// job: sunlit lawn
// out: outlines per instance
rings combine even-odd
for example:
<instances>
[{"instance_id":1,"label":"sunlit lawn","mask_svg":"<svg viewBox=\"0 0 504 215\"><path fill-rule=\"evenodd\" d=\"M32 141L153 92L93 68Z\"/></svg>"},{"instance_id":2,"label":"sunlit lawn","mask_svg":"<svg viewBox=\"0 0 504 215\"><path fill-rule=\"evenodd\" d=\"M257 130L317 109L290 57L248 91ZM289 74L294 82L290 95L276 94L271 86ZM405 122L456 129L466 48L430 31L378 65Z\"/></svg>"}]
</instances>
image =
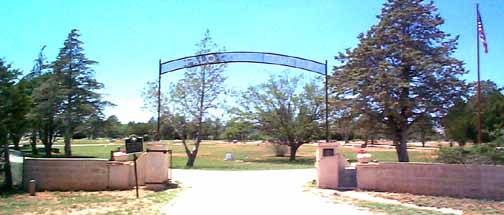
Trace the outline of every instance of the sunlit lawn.
<instances>
[{"instance_id":1,"label":"sunlit lawn","mask_svg":"<svg viewBox=\"0 0 504 215\"><path fill-rule=\"evenodd\" d=\"M312 145L304 145L299 149L296 160L292 162L288 160L288 154L284 157L275 157L273 152L269 146L265 144L202 144L194 168L203 169L231 169L235 170L250 169L283 169L306 168L314 168L316 146ZM182 145L178 144L170 144L170 147L173 151L174 155L173 162L174 168L185 168L185 163L187 159ZM392 162L397 161L396 151L392 149L385 151L376 151L369 149L373 160L377 160L381 162ZM423 152L417 151L409 151L411 162L433 162L433 151L427 151ZM354 160L356 156L356 151L360 148L352 148L340 147L339 152L349 159ZM232 152L235 161L224 161L225 152Z\"/></svg>"},{"instance_id":2,"label":"sunlit lawn","mask_svg":"<svg viewBox=\"0 0 504 215\"><path fill-rule=\"evenodd\" d=\"M160 214L161 207L165 205L177 195L181 189L173 186L156 191L145 189L140 189L140 199L135 199L135 190L113 191L101 191L87 192L83 191L71 192L37 192L37 196L32 196L19 190L14 190L10 192L0 193L0 215L15 214Z\"/></svg>"},{"instance_id":3,"label":"sunlit lawn","mask_svg":"<svg viewBox=\"0 0 504 215\"><path fill-rule=\"evenodd\" d=\"M288 152L285 157L275 157L272 148L266 144L255 144L249 143L245 144L215 143L207 141L200 147L197 159L193 168L198 169L231 170L249 170L272 169L289 169L310 168L314 168L316 146L309 144L301 146L297 154L296 161L289 161ZM109 159L111 150L116 150L119 145L95 145L90 144L83 146L76 146L72 147L73 157L87 157ZM173 168L185 168L185 164L187 160L183 146L179 143L174 143L171 141L162 141L169 144L169 148L173 151ZM369 148L368 150L372 155L372 160L376 160L380 162L393 162L398 160L394 149L377 149ZM435 151L418 151L410 150L409 153L411 162L432 162L435 157ZM344 155L348 159L355 160L356 152L359 148L354 148L340 147L338 152ZM63 146L56 146L60 151L60 153L56 153L51 157L64 157ZM224 161L224 157L227 152L233 153L234 161ZM38 157L45 157L42 152Z\"/></svg>"}]
</instances>

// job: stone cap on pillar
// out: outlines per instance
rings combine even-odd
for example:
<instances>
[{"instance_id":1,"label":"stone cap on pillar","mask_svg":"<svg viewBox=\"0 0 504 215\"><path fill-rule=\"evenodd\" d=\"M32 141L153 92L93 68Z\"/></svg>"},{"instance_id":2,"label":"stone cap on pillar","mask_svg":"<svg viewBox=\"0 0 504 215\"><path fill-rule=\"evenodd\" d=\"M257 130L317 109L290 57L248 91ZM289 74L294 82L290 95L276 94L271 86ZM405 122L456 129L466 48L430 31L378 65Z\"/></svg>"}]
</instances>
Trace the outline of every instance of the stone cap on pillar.
<instances>
[{"instance_id":1,"label":"stone cap on pillar","mask_svg":"<svg viewBox=\"0 0 504 215\"><path fill-rule=\"evenodd\" d=\"M331 158L331 159L335 158L338 159L334 156L336 156L338 148L340 145L339 143L335 142L331 142L327 143L323 142L323 143L320 142L316 144L317 149L316 152L316 160L318 161L325 158Z\"/></svg>"},{"instance_id":2,"label":"stone cap on pillar","mask_svg":"<svg viewBox=\"0 0 504 215\"><path fill-rule=\"evenodd\" d=\"M150 142L147 144L147 148L150 150L167 150L169 149L169 145L167 144L156 142Z\"/></svg>"},{"instance_id":3,"label":"stone cap on pillar","mask_svg":"<svg viewBox=\"0 0 504 215\"><path fill-rule=\"evenodd\" d=\"M319 142L315 144L315 146L320 147L328 147L326 148L333 147L338 147L341 145L337 142Z\"/></svg>"}]
</instances>

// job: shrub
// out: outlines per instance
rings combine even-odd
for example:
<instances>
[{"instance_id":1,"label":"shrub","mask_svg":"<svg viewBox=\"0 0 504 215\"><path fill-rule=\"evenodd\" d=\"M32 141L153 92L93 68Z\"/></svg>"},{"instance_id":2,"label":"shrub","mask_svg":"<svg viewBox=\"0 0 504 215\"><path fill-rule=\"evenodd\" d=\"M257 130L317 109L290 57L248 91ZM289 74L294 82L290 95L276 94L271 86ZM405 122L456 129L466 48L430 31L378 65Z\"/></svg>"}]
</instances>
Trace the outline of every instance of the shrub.
<instances>
[{"instance_id":1,"label":"shrub","mask_svg":"<svg viewBox=\"0 0 504 215\"><path fill-rule=\"evenodd\" d=\"M276 143L272 143L270 144L269 144L272 151L275 155L277 157L283 157L287 154L288 150L288 146L283 144Z\"/></svg>"},{"instance_id":2,"label":"shrub","mask_svg":"<svg viewBox=\"0 0 504 215\"><path fill-rule=\"evenodd\" d=\"M504 137L501 137L493 142L474 145L469 148L463 148L459 147L455 148L450 148L444 147L440 148L438 155L438 161L443 163L456 164L481 164L504 165Z\"/></svg>"}]
</instances>

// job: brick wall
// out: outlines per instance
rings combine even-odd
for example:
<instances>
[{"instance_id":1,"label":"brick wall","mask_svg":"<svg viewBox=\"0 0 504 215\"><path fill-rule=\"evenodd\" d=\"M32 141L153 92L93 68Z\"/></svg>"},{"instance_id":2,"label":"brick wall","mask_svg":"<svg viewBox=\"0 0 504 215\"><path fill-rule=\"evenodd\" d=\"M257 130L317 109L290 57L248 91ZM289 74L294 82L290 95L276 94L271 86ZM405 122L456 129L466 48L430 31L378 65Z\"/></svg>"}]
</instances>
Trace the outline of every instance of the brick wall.
<instances>
[{"instance_id":1,"label":"brick wall","mask_svg":"<svg viewBox=\"0 0 504 215\"><path fill-rule=\"evenodd\" d=\"M390 192L402 192L418 194L448 196L478 198L482 198L500 200L504 200L504 166L477 165L440 164L430 163L381 163L379 164L357 165L357 187L361 189Z\"/></svg>"}]
</instances>

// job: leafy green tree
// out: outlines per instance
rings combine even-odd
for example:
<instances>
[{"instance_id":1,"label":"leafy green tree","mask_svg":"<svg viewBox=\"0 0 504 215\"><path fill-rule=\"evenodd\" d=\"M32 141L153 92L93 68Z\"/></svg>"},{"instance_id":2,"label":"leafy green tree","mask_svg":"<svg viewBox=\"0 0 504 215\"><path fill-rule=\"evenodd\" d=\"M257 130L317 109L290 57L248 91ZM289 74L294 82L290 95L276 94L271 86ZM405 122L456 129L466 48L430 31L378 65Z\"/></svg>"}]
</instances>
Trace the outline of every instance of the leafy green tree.
<instances>
[{"instance_id":1,"label":"leafy green tree","mask_svg":"<svg viewBox=\"0 0 504 215\"><path fill-rule=\"evenodd\" d=\"M492 141L496 139L501 136L504 136L504 94L502 93L504 88L498 88L496 84L490 81L487 81L483 83L486 87L487 91L481 92L483 93L482 100L482 113L481 117L482 121L482 128L488 139L487 141Z\"/></svg>"},{"instance_id":2,"label":"leafy green tree","mask_svg":"<svg viewBox=\"0 0 504 215\"><path fill-rule=\"evenodd\" d=\"M504 146L504 137L500 137L495 140L487 143L474 145L467 147L459 147L453 148L443 147L439 149L437 161L444 163L457 164L468 164L483 165L481 164L490 165L504 165L504 153L501 148Z\"/></svg>"},{"instance_id":3,"label":"leafy green tree","mask_svg":"<svg viewBox=\"0 0 504 215\"><path fill-rule=\"evenodd\" d=\"M338 140L343 140L345 144L348 143L353 135L354 128L358 125L356 121L358 115L352 110L352 106L350 105L348 100L336 100L332 102L333 109L332 113L334 120L332 120L334 125L332 126L336 131L338 135Z\"/></svg>"},{"instance_id":4,"label":"leafy green tree","mask_svg":"<svg viewBox=\"0 0 504 215\"><path fill-rule=\"evenodd\" d=\"M383 127L382 123L375 121L373 118L366 114L361 114L357 120L356 123L357 131L359 136L364 139L364 143L361 147L367 147L370 139L371 139L371 144L374 144L374 140L381 134L383 133Z\"/></svg>"},{"instance_id":5,"label":"leafy green tree","mask_svg":"<svg viewBox=\"0 0 504 215\"><path fill-rule=\"evenodd\" d=\"M148 136L152 136L155 132L155 124L151 123L137 122L129 122L128 125L126 136L133 135L139 136L143 136L147 135Z\"/></svg>"},{"instance_id":6,"label":"leafy green tree","mask_svg":"<svg viewBox=\"0 0 504 215\"><path fill-rule=\"evenodd\" d=\"M219 139L224 131L224 126L220 119L218 118L213 119L211 118L207 118L203 124L203 135L202 135L204 139L209 139L214 140Z\"/></svg>"},{"instance_id":7,"label":"leafy green tree","mask_svg":"<svg viewBox=\"0 0 504 215\"><path fill-rule=\"evenodd\" d=\"M238 140L242 141L249 140L251 136L255 131L256 130L254 127L253 123L245 120L239 117L234 117L226 123L225 128L222 135L226 140L230 141L234 140Z\"/></svg>"},{"instance_id":8,"label":"leafy green tree","mask_svg":"<svg viewBox=\"0 0 504 215\"><path fill-rule=\"evenodd\" d=\"M160 140L169 139L176 139L176 134L174 126L170 123L170 118L172 117L168 114L170 113L164 113L161 115L160 134Z\"/></svg>"},{"instance_id":9,"label":"leafy green tree","mask_svg":"<svg viewBox=\"0 0 504 215\"><path fill-rule=\"evenodd\" d=\"M20 74L19 70L14 70L10 68L10 65L5 65L2 60L1 68L5 74L2 74L3 96L5 100L2 100L3 106L3 115L2 126L5 133L4 135L10 137L15 149L19 150L19 141L26 131L28 126L28 120L25 118L29 110L31 101L26 91L26 82L17 80L17 76ZM10 81L9 78L13 78ZM16 83L12 81L17 81Z\"/></svg>"},{"instance_id":10,"label":"leafy green tree","mask_svg":"<svg viewBox=\"0 0 504 215\"><path fill-rule=\"evenodd\" d=\"M219 101L218 99L225 91L223 84L226 79L223 74L227 64L210 64L188 69L184 72L183 78L176 83L171 89L170 95L170 99L174 105L171 111L173 113L172 118L172 124L174 125L179 137L181 137L188 160L187 159L186 167L192 167L196 159L201 141L204 135L204 122L207 118L208 110L217 107ZM198 49L196 55L204 54L219 51L217 44L213 42L209 31L207 30L202 40L196 45ZM187 140L189 128L193 126L195 133L193 146L191 149Z\"/></svg>"},{"instance_id":11,"label":"leafy green tree","mask_svg":"<svg viewBox=\"0 0 504 215\"><path fill-rule=\"evenodd\" d=\"M167 93L161 92L161 105L160 109L161 113L160 120L160 140L165 139L174 139L176 136L175 128L173 126L170 122L173 116L169 109L169 98ZM149 111L154 114L157 114L158 102L157 98L159 93L158 90L158 82L147 82L143 90L142 95L144 103L142 108Z\"/></svg>"},{"instance_id":12,"label":"leafy green tree","mask_svg":"<svg viewBox=\"0 0 504 215\"><path fill-rule=\"evenodd\" d=\"M104 126L103 131L105 136L111 138L117 138L125 135L121 129L122 125L116 115L110 115L104 122Z\"/></svg>"},{"instance_id":13,"label":"leafy green tree","mask_svg":"<svg viewBox=\"0 0 504 215\"><path fill-rule=\"evenodd\" d=\"M241 115L256 123L262 132L278 141L281 144L288 145L290 149L290 161L295 160L297 151L300 146L311 141L317 137L320 132L320 120L322 119L323 103L322 91L318 85L313 81L308 83L303 86L299 83L301 78L300 76L290 77L286 74L275 76L271 76L267 82L254 86L249 87L246 92L243 93L241 103Z\"/></svg>"},{"instance_id":14,"label":"leafy green tree","mask_svg":"<svg viewBox=\"0 0 504 215\"><path fill-rule=\"evenodd\" d=\"M34 83L41 83L37 87L33 89L32 96L33 107L31 109L29 116L34 126L38 128L38 134L40 139L44 146L46 156L50 156L52 152L51 149L57 134L62 126L60 118L58 117L61 113L61 106L63 98L58 78L54 73L50 72L38 76Z\"/></svg>"},{"instance_id":15,"label":"leafy green tree","mask_svg":"<svg viewBox=\"0 0 504 215\"><path fill-rule=\"evenodd\" d=\"M17 108L19 108L18 104L14 103L16 102L17 93L16 84L17 78L21 73L19 69L14 69L11 65L6 63L1 57L0 59L0 125L0 146L3 146L3 150L5 163L4 168L5 176L5 180L4 184L5 188L10 189L12 186L12 177L10 168L9 155L8 138L10 130L9 125L11 125L16 116L13 117L13 113L15 113Z\"/></svg>"},{"instance_id":16,"label":"leafy green tree","mask_svg":"<svg viewBox=\"0 0 504 215\"><path fill-rule=\"evenodd\" d=\"M417 121L410 127L410 135L414 137L422 143L422 147L426 147L425 146L426 141L430 139L430 137L436 133L434 130L434 123L432 119L428 115L424 115L419 117Z\"/></svg>"},{"instance_id":17,"label":"leafy green tree","mask_svg":"<svg viewBox=\"0 0 504 215\"><path fill-rule=\"evenodd\" d=\"M458 37L452 37L439 28L445 22L440 16L432 2L426 3L421 0L406 1L402 0L389 0L385 3L380 15L378 24L372 26L368 32L358 36L360 43L354 50L347 49L345 53L341 53L335 58L343 64L335 67L330 83L337 98L350 100L355 109L367 114L385 125L389 136L396 146L397 155L400 162L408 162L409 158L407 150L408 130L421 116L427 114L433 116L436 120L445 114L448 108L465 93L465 84L459 77L467 72L463 69L463 63L451 56L456 48Z\"/></svg>"},{"instance_id":18,"label":"leafy green tree","mask_svg":"<svg viewBox=\"0 0 504 215\"><path fill-rule=\"evenodd\" d=\"M105 116L95 113L94 113L89 116L81 126L77 127L77 131L86 135L87 138L93 140L99 137L103 137L104 136L104 132L103 131L105 126L105 122L103 118Z\"/></svg>"},{"instance_id":19,"label":"leafy green tree","mask_svg":"<svg viewBox=\"0 0 504 215\"><path fill-rule=\"evenodd\" d=\"M494 140L503 135L504 125L504 96L501 89L492 81L481 81L481 118L482 142L489 142ZM477 117L476 113L477 109L477 96L472 94L467 101L459 100L456 105L449 109L448 114L443 119L443 126L447 137L458 142L461 146L465 145L467 141L477 142ZM471 85L475 88L476 82ZM474 88L472 91L476 91Z\"/></svg>"},{"instance_id":20,"label":"leafy green tree","mask_svg":"<svg viewBox=\"0 0 504 215\"><path fill-rule=\"evenodd\" d=\"M25 134L29 127L29 121L26 115L30 112L31 101L28 93L27 92L27 82L23 81L20 81L12 88L10 102L12 102L12 108L10 111L10 118L7 124L9 132L10 137L15 149L20 150L19 143L23 135Z\"/></svg>"},{"instance_id":21,"label":"leafy green tree","mask_svg":"<svg viewBox=\"0 0 504 215\"><path fill-rule=\"evenodd\" d=\"M26 115L29 122L29 126L31 130L30 143L33 155L38 155L38 151L36 146L37 142L37 136L41 127L42 122L40 122L40 119L35 117L36 113L34 112L34 108L37 104L33 101L34 95L34 89L39 86L43 83L42 78L43 74L46 73L49 66L46 60L46 58L43 52L46 47L45 44L39 52L38 57L34 61L34 65L31 72L26 75L22 80L27 83L27 93L30 95L31 99L30 112Z\"/></svg>"},{"instance_id":22,"label":"leafy green tree","mask_svg":"<svg viewBox=\"0 0 504 215\"><path fill-rule=\"evenodd\" d=\"M99 114L108 103L103 101L97 90L103 88L103 84L99 83L94 77L94 70L90 67L98 63L96 61L90 60L84 55L83 42L79 40L80 35L78 29L73 29L69 34L55 61L51 64L55 75L58 79L63 99L61 106L61 115L64 127L65 156L72 156L71 145L71 140L76 128L84 122L90 116Z\"/></svg>"}]
</instances>

